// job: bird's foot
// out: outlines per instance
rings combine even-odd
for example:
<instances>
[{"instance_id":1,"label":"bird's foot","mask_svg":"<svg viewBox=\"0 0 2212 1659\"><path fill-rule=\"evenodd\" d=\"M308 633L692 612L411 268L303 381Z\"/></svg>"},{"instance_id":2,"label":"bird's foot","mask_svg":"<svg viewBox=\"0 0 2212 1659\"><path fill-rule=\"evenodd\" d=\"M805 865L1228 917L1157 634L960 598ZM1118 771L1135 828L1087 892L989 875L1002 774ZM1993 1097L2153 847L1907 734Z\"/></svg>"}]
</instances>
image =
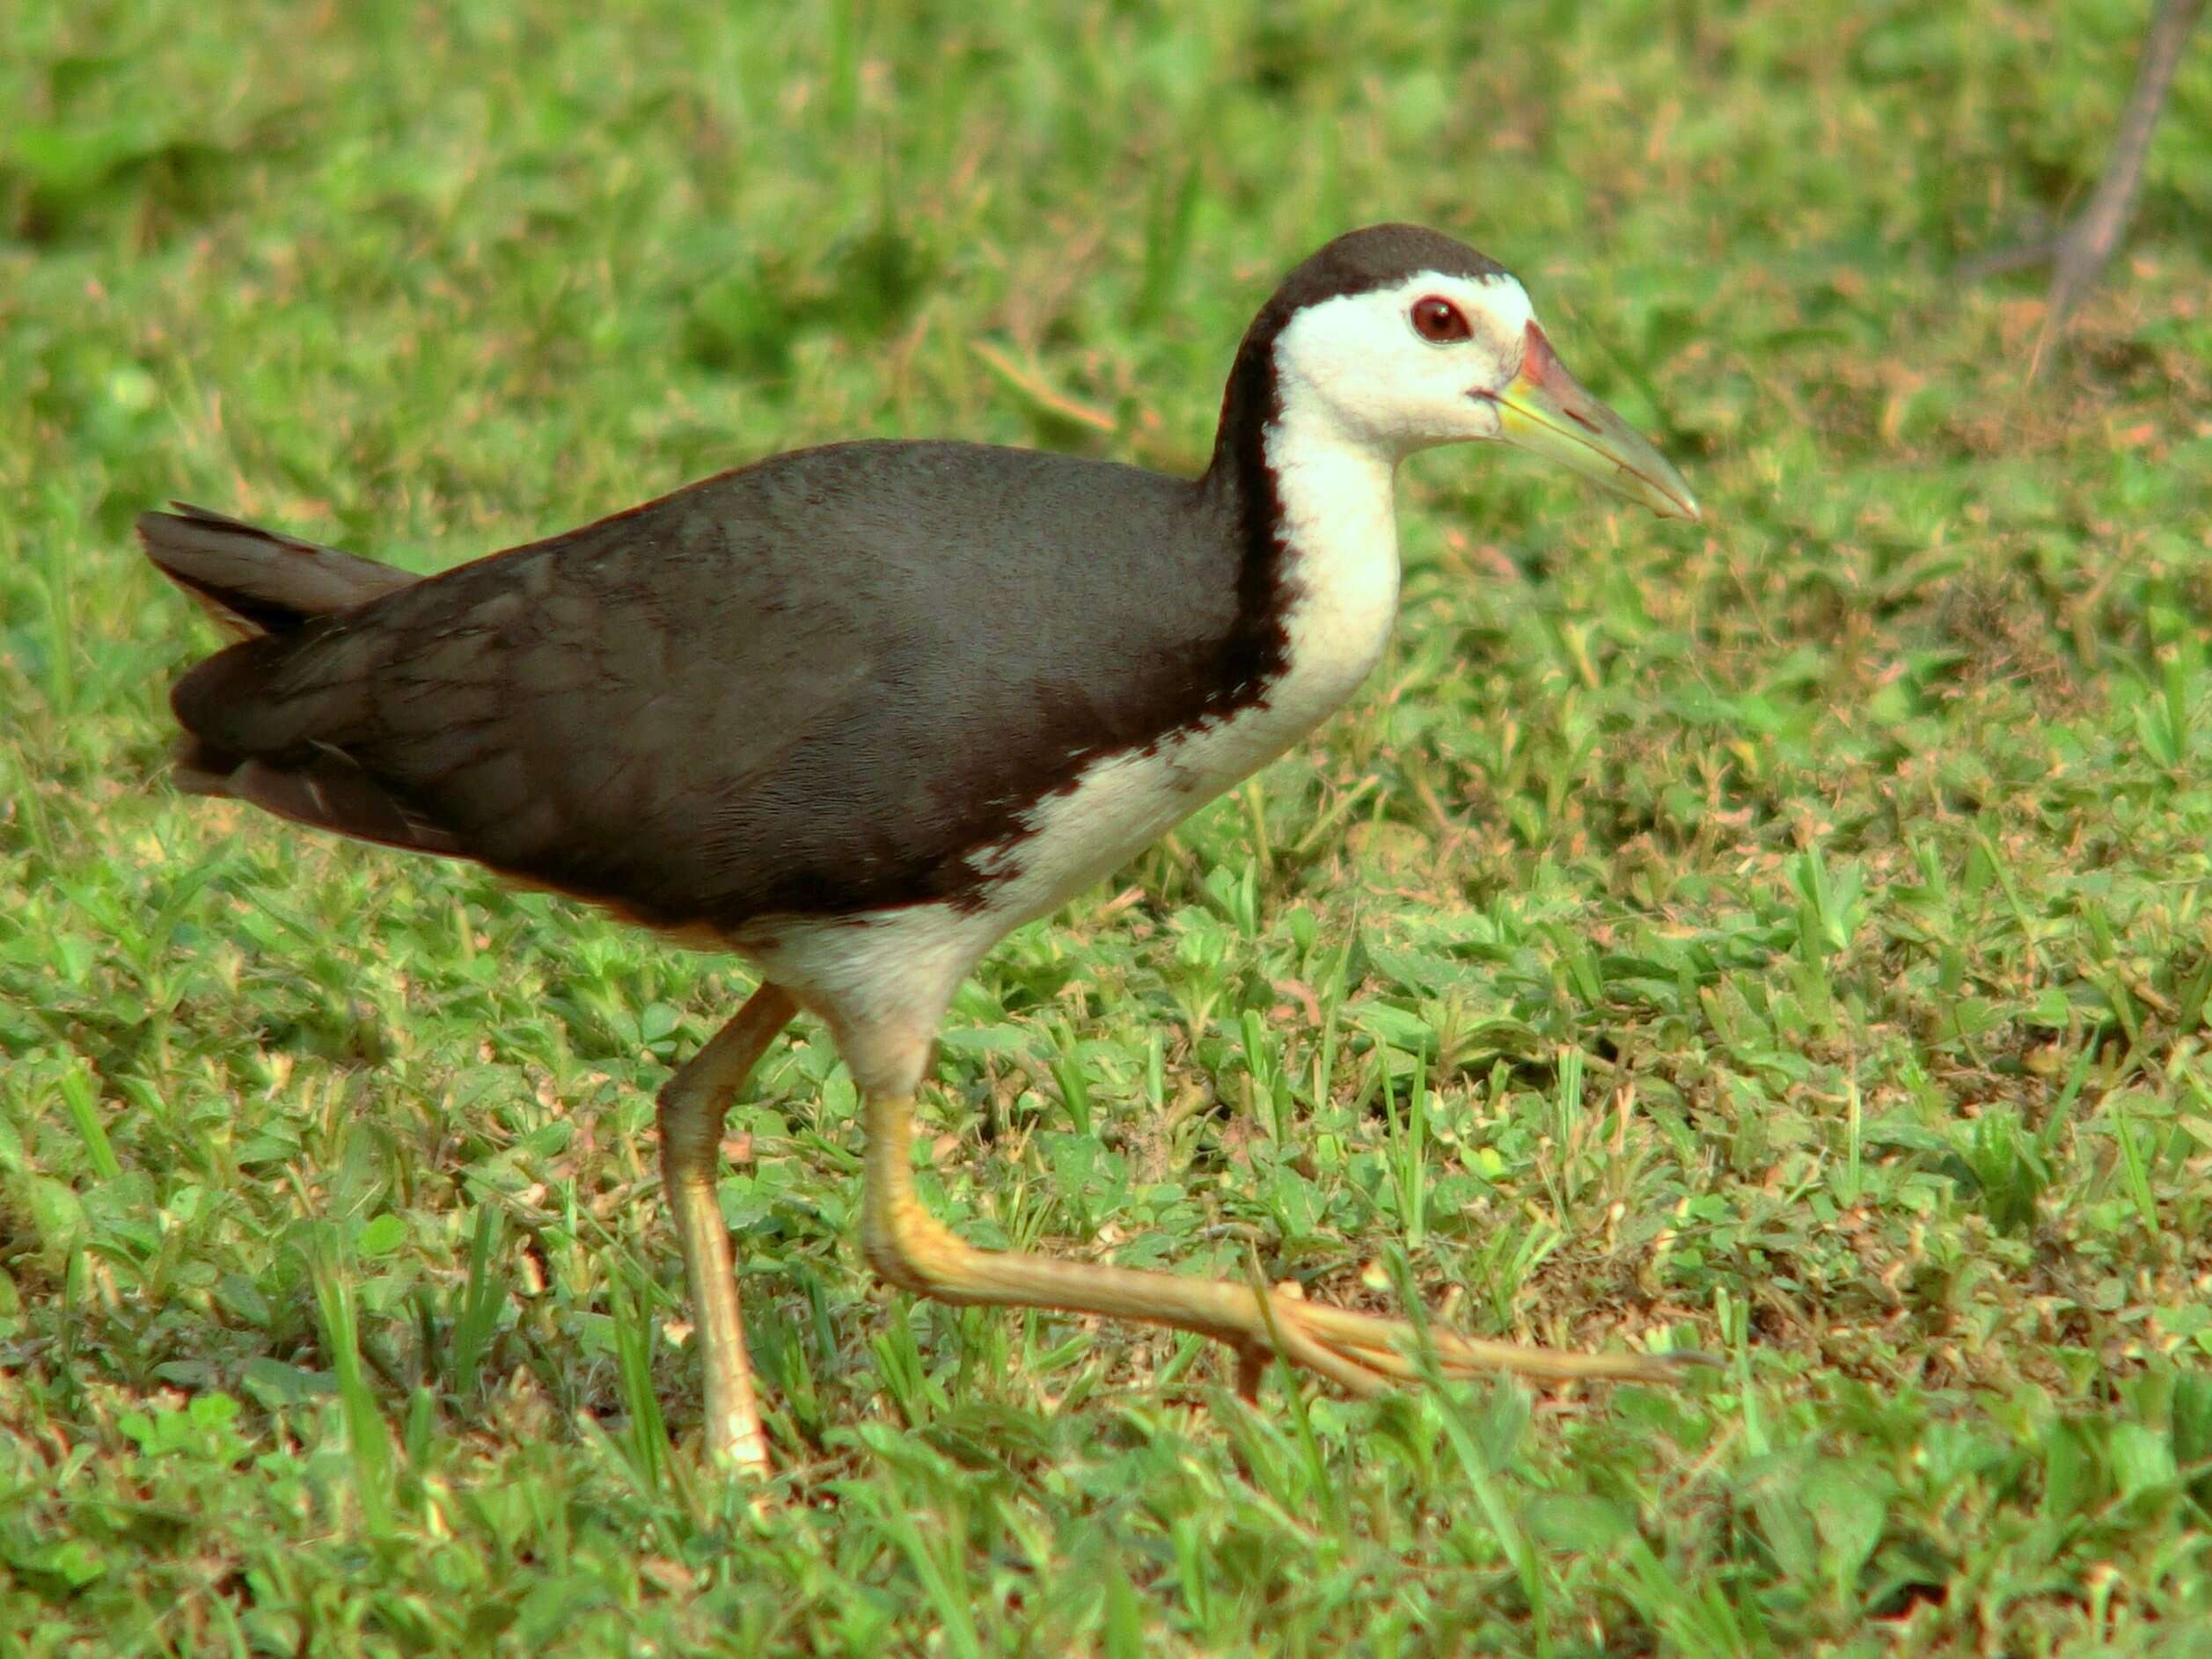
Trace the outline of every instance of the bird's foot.
<instances>
[{"instance_id":1,"label":"bird's foot","mask_svg":"<svg viewBox=\"0 0 2212 1659\"><path fill-rule=\"evenodd\" d=\"M1554 1380L1585 1379L1673 1383L1689 1369L1718 1366L1718 1359L1698 1352L1589 1353L1541 1348L1473 1338L1399 1319L1347 1311L1306 1300L1299 1285L1288 1282L1257 1295L1263 1329L1239 1342L1238 1390L1251 1400L1268 1360L1276 1356L1364 1395L1433 1377L1456 1381L1502 1371Z\"/></svg>"}]
</instances>

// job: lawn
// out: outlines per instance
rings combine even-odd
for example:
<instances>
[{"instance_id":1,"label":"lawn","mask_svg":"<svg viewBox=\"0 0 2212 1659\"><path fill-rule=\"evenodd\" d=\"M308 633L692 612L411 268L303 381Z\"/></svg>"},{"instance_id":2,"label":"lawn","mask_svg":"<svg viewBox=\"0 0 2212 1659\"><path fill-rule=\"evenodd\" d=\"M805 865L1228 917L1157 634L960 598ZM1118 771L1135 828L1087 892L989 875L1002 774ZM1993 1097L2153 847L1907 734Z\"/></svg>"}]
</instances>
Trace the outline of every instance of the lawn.
<instances>
[{"instance_id":1,"label":"lawn","mask_svg":"<svg viewBox=\"0 0 2212 1659\"><path fill-rule=\"evenodd\" d=\"M979 7L18 2L0 69L0 1654L2203 1654L2212 1626L2212 48L2185 62L2130 243L2048 376L2029 383L2041 281L1956 274L2077 204L2101 165L2149 8L2136 2L1390 6L1235 0L1183 20L1117 0ZM1564 360L1683 467L1709 518L1663 524L1510 453L1442 451L1401 480L1406 603L1386 664L1318 738L993 958L956 1002L931 1098L935 1207L972 1238L1267 1278L1525 1341L1709 1349L1725 1364L1678 1389L1451 1386L1360 1402L1278 1374L1247 1409L1222 1352L1156 1331L922 1304L879 1286L860 1260L854 1093L818 1027L795 1027L732 1118L724 1185L780 1475L764 1493L699 1465L697 1364L655 1170L651 1093L750 989L746 970L453 866L327 841L168 786L166 684L214 636L136 554L130 519L173 494L426 570L558 530L760 454L842 435L957 435L1197 467L1237 335L1282 271L1337 230L1393 216L1460 233L1524 277Z\"/></svg>"}]
</instances>

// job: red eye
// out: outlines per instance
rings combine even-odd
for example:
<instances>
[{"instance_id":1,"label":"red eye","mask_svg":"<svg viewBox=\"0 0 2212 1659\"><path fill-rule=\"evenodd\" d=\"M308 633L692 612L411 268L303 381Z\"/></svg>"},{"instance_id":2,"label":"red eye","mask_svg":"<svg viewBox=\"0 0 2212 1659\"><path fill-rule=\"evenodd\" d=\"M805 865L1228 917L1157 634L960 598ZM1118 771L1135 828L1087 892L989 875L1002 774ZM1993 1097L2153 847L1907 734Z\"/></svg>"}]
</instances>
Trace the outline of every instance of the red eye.
<instances>
[{"instance_id":1,"label":"red eye","mask_svg":"<svg viewBox=\"0 0 2212 1659\"><path fill-rule=\"evenodd\" d=\"M1447 300L1432 296L1415 301L1410 314L1413 326L1421 338L1432 343L1442 344L1469 340L1472 331L1460 310Z\"/></svg>"}]
</instances>

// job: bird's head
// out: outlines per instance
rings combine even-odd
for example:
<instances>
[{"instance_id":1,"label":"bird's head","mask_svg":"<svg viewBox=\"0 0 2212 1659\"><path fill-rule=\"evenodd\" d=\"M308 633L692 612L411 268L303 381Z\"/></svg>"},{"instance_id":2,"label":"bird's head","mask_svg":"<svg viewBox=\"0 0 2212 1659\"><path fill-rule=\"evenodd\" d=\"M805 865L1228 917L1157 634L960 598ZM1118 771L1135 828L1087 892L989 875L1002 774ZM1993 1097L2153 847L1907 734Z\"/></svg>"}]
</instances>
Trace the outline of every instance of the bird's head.
<instances>
[{"instance_id":1,"label":"bird's head","mask_svg":"<svg viewBox=\"0 0 2212 1659\"><path fill-rule=\"evenodd\" d=\"M1264 369L1271 377L1275 420L1326 428L1338 439L1397 458L1420 449L1452 442L1499 439L1555 461L1660 515L1697 519L1700 510L1685 480L1655 448L1579 384L1556 357L1520 281L1481 253L1439 233L1410 225L1385 224L1351 232L1331 242L1294 270L1256 318L1240 356L1240 371Z\"/></svg>"}]
</instances>

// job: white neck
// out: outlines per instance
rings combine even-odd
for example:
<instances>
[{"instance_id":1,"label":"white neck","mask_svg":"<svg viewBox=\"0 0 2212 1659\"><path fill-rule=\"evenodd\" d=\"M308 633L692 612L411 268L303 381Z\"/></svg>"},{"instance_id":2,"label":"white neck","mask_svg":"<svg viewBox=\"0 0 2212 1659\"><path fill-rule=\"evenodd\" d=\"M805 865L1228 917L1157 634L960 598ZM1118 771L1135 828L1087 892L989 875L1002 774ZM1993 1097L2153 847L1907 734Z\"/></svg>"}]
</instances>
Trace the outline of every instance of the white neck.
<instances>
[{"instance_id":1,"label":"white neck","mask_svg":"<svg viewBox=\"0 0 2212 1659\"><path fill-rule=\"evenodd\" d=\"M1308 717L1299 731L1308 728L1349 696L1373 668L1386 644L1395 613L1400 571L1393 496L1396 457L1345 433L1319 400L1301 394L1305 388L1288 384L1282 387L1283 416L1266 431L1263 453L1275 479L1282 515L1280 534L1290 557L1282 576L1296 593L1286 618L1290 667L1270 701Z\"/></svg>"}]
</instances>

